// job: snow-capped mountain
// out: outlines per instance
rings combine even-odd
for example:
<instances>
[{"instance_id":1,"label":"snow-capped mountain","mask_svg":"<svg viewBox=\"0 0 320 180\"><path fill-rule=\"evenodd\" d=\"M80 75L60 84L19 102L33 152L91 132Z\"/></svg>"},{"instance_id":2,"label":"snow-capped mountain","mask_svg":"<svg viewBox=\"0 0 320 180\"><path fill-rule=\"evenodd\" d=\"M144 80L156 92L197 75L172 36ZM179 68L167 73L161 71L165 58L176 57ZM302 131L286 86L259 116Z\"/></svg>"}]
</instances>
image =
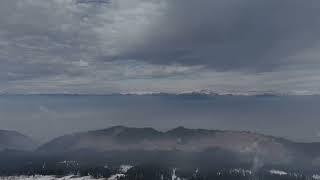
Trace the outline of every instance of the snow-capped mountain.
<instances>
[{"instance_id":1,"label":"snow-capped mountain","mask_svg":"<svg viewBox=\"0 0 320 180\"><path fill-rule=\"evenodd\" d=\"M310 95L307 93L303 94L295 92L286 92L266 91L230 91L220 90L202 89L198 89L194 90L177 92L164 92L146 91L130 92L120 93L120 95L169 95L194 95L213 96L281 96L300 95ZM314 94L309 94L312 95Z\"/></svg>"}]
</instances>

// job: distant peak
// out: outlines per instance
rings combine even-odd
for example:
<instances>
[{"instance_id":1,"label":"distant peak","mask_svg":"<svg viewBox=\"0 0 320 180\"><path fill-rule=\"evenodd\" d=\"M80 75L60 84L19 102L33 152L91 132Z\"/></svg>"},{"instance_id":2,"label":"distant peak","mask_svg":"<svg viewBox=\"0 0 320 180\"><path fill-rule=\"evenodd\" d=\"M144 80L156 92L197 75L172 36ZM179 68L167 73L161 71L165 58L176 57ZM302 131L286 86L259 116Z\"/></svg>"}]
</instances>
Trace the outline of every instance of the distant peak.
<instances>
[{"instance_id":1,"label":"distant peak","mask_svg":"<svg viewBox=\"0 0 320 180\"><path fill-rule=\"evenodd\" d=\"M110 0L77 0L76 2L79 4L88 4L92 3L97 4L110 4L111 3Z\"/></svg>"},{"instance_id":2,"label":"distant peak","mask_svg":"<svg viewBox=\"0 0 320 180\"><path fill-rule=\"evenodd\" d=\"M193 131L192 129L188 129L182 126L178 126L180 127L177 127L168 131L167 130L167 134L174 134L178 135L179 134L183 134Z\"/></svg>"},{"instance_id":3,"label":"distant peak","mask_svg":"<svg viewBox=\"0 0 320 180\"><path fill-rule=\"evenodd\" d=\"M138 129L143 130L155 130L153 128L149 127L137 128L139 127L130 127L119 125L115 126L112 126L106 129L107 130L116 130L123 129L121 130L128 129L133 129L140 130Z\"/></svg>"},{"instance_id":4,"label":"distant peak","mask_svg":"<svg viewBox=\"0 0 320 180\"><path fill-rule=\"evenodd\" d=\"M160 132L150 127L140 128L135 127L119 126L113 126L106 129L94 131L92 132L97 133L106 133L104 132L111 133L113 135L117 135L125 133L127 134L128 133L160 133Z\"/></svg>"},{"instance_id":5,"label":"distant peak","mask_svg":"<svg viewBox=\"0 0 320 180\"><path fill-rule=\"evenodd\" d=\"M119 125L117 126L113 126L106 129L107 130L111 130L124 129L129 129L129 127Z\"/></svg>"},{"instance_id":6,"label":"distant peak","mask_svg":"<svg viewBox=\"0 0 320 180\"><path fill-rule=\"evenodd\" d=\"M183 126L179 126L175 128L170 131L181 131L190 130L188 129Z\"/></svg>"}]
</instances>

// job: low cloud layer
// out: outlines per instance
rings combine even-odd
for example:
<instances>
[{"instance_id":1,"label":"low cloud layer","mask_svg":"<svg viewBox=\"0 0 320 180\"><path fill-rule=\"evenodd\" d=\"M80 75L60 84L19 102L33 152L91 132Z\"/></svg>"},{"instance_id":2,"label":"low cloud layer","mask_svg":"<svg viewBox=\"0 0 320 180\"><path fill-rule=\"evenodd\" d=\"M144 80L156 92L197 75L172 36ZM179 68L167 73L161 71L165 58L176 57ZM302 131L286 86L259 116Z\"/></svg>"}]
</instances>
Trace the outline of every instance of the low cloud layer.
<instances>
[{"instance_id":1,"label":"low cloud layer","mask_svg":"<svg viewBox=\"0 0 320 180\"><path fill-rule=\"evenodd\" d=\"M275 0L265 2L250 0L205 0L201 1L183 0L68 0L2 0L0 4L0 87L2 92L25 93L54 93L61 92L88 93L99 93L145 91L159 91L174 92L208 88L223 91L268 91L309 93L320 93L320 86L317 82L320 78L319 41L318 34L320 27L320 1L298 1L285 0L280 2Z\"/></svg>"}]
</instances>

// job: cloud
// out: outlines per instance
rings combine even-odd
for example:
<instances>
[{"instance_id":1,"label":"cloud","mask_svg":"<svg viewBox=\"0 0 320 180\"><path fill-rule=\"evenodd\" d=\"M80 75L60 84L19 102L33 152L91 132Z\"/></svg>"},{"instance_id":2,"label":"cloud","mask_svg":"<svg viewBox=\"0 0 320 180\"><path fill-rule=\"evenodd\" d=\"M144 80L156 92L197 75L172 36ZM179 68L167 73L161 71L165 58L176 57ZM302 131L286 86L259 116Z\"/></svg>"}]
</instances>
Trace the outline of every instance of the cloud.
<instances>
[{"instance_id":1,"label":"cloud","mask_svg":"<svg viewBox=\"0 0 320 180\"><path fill-rule=\"evenodd\" d=\"M288 66L294 63L305 63L308 59L302 58L295 62L288 58L318 45L319 38L316 38L320 28L318 8L320 4L318 1L277 1L273 0L264 2L249 0L236 1L230 0L225 1L221 0L206 0L202 1L182 0L168 1L167 8L156 25L147 32L143 40L126 52L129 57L138 59L142 59L152 63L163 64L179 63L189 65L204 65L219 71L234 70L271 71L280 66Z\"/></svg>"},{"instance_id":2,"label":"cloud","mask_svg":"<svg viewBox=\"0 0 320 180\"><path fill-rule=\"evenodd\" d=\"M183 0L89 0L2 0L0 8L0 83L2 91L27 92L112 92L136 90L169 91L177 91L201 88L253 90L269 90L284 91L288 88L298 92L319 92L320 87L316 82L320 78L319 44L318 33L320 29L319 13L320 1L280 1L272 0L265 2L250 0L205 0L201 1Z\"/></svg>"}]
</instances>

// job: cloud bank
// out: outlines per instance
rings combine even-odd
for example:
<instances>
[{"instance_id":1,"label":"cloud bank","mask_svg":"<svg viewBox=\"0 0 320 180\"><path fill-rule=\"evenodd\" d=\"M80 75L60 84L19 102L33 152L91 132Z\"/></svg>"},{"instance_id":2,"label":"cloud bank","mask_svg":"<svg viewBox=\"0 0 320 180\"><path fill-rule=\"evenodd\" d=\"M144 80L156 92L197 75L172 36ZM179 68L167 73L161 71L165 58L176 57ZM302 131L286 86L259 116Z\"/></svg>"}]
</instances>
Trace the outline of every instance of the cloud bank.
<instances>
[{"instance_id":1,"label":"cloud bank","mask_svg":"<svg viewBox=\"0 0 320 180\"><path fill-rule=\"evenodd\" d=\"M204 0L200 1L184 0L54 0L47 1L36 0L2 0L0 4L0 86L2 92L25 93L59 93L63 92L82 93L100 93L142 91L157 91L174 92L208 88L220 91L268 91L310 93L320 93L320 84L316 82L320 79L319 40L318 33L320 29L320 2L309 0L305 1L285 0L281 1L271 0L266 2L250 0Z\"/></svg>"}]
</instances>

